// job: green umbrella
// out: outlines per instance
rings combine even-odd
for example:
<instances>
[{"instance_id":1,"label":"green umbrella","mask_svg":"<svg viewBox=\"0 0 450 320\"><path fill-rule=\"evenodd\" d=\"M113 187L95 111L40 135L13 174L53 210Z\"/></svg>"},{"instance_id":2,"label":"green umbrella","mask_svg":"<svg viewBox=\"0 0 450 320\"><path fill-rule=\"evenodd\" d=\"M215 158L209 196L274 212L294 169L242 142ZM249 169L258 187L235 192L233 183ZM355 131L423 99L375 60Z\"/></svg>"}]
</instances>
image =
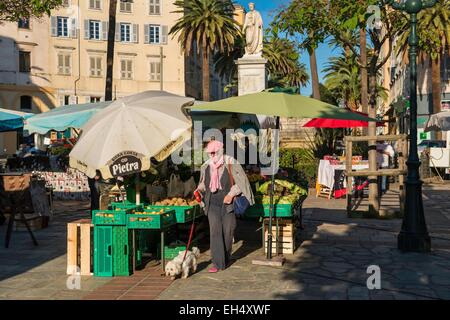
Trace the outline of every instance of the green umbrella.
<instances>
[{"instance_id":1,"label":"green umbrella","mask_svg":"<svg viewBox=\"0 0 450 320\"><path fill-rule=\"evenodd\" d=\"M208 103L193 106L192 110L201 110L220 111L253 114L272 116L276 116L276 129L279 129L279 117L316 118L322 118L348 120L377 121L377 120L355 113L351 112L347 109L334 106L319 100L299 95L289 88L285 89L281 88L272 88L262 92L234 97ZM272 175L272 180L270 192L269 230L272 230L273 205L274 183L276 171ZM272 259L272 233L268 232L268 243L267 258ZM277 139L278 135L274 137Z\"/></svg>"},{"instance_id":2,"label":"green umbrella","mask_svg":"<svg viewBox=\"0 0 450 320\"><path fill-rule=\"evenodd\" d=\"M369 118L362 115L351 112L344 108L340 108L318 100L296 94L289 94L284 92L268 91L258 93L245 95L193 106L191 110L198 110L221 111L263 115L285 117L312 118L326 118L348 120L375 121L375 119Z\"/></svg>"}]
</instances>

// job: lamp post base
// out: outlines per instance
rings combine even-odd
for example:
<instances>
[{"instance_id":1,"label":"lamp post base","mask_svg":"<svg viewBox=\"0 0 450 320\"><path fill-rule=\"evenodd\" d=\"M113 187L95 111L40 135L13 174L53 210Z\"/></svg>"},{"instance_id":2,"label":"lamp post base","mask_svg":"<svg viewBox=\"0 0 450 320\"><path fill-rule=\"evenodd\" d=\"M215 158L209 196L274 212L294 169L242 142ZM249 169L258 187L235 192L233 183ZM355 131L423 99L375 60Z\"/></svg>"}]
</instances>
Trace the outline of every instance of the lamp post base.
<instances>
[{"instance_id":1,"label":"lamp post base","mask_svg":"<svg viewBox=\"0 0 450 320\"><path fill-rule=\"evenodd\" d=\"M407 179L405 186L406 192L405 205L405 209L401 231L398 236L398 249L405 252L427 252L431 251L431 241L427 229L425 220L422 196L422 181L415 177L412 179ZM412 161L407 163L410 168L416 172L418 172L418 168L421 163Z\"/></svg>"},{"instance_id":2,"label":"lamp post base","mask_svg":"<svg viewBox=\"0 0 450 320\"><path fill-rule=\"evenodd\" d=\"M420 234L401 232L398 236L398 250L405 252L431 252L431 242L430 237L426 234Z\"/></svg>"}]
</instances>

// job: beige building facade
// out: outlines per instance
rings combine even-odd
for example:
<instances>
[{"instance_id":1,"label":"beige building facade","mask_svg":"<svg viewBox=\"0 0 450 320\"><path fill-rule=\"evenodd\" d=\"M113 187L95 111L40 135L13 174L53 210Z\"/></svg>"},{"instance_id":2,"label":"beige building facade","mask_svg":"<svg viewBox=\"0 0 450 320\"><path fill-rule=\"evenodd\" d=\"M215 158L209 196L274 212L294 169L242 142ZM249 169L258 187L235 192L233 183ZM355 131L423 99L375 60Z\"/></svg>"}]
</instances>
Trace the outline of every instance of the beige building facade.
<instances>
[{"instance_id":1,"label":"beige building facade","mask_svg":"<svg viewBox=\"0 0 450 320\"><path fill-rule=\"evenodd\" d=\"M40 19L23 20L16 23L0 23L0 107L27 112L40 113L61 105L101 101L104 101L109 0L64 0L63 6L51 12L51 16ZM118 0L117 8L113 81L113 99L147 90L165 90L176 94L185 95L185 58L176 39L168 35L170 29L182 15L173 12L176 8L171 0ZM15 133L7 133L0 136L0 153L12 153L16 148Z\"/></svg>"}]
</instances>

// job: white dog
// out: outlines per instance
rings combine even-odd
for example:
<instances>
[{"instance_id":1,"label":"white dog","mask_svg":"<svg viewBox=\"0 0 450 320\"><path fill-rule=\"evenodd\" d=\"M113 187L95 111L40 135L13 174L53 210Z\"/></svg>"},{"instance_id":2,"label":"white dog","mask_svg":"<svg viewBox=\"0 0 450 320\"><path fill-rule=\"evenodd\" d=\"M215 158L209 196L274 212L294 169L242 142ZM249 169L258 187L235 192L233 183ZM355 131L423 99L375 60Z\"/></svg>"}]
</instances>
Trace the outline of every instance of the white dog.
<instances>
[{"instance_id":1,"label":"white dog","mask_svg":"<svg viewBox=\"0 0 450 320\"><path fill-rule=\"evenodd\" d=\"M183 279L188 278L190 271L195 274L197 267L197 259L200 255L200 251L197 247L193 247L191 251L187 251L185 259L183 260L186 251L179 252L178 256L173 259L166 264L165 270L166 276L171 276L172 280L181 273Z\"/></svg>"}]
</instances>

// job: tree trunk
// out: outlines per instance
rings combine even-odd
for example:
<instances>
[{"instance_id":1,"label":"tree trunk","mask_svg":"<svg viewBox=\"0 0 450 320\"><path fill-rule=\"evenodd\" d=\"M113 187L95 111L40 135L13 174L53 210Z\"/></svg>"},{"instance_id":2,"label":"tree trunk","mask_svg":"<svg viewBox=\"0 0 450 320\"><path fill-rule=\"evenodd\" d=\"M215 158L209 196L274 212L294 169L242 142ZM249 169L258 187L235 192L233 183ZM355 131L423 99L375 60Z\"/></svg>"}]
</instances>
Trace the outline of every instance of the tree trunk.
<instances>
[{"instance_id":1,"label":"tree trunk","mask_svg":"<svg viewBox=\"0 0 450 320\"><path fill-rule=\"evenodd\" d=\"M317 62L314 48L312 48L308 50L308 51L310 59L310 63L311 75L312 82L313 98L320 100L321 96L320 97L319 80L317 65Z\"/></svg>"},{"instance_id":2,"label":"tree trunk","mask_svg":"<svg viewBox=\"0 0 450 320\"><path fill-rule=\"evenodd\" d=\"M362 112L367 113L368 113L368 75L367 68L365 67L361 69L361 98ZM366 32L365 28L361 28L360 31L360 48L361 62L362 66L367 66L367 45Z\"/></svg>"},{"instance_id":3,"label":"tree trunk","mask_svg":"<svg viewBox=\"0 0 450 320\"><path fill-rule=\"evenodd\" d=\"M203 48L202 51L202 91L203 101L210 101L210 80L209 59L209 52L207 48Z\"/></svg>"},{"instance_id":4,"label":"tree trunk","mask_svg":"<svg viewBox=\"0 0 450 320\"><path fill-rule=\"evenodd\" d=\"M433 109L433 113L439 113L441 110L441 79L440 75L441 71L441 65L440 56L439 53L435 59L431 59L431 70L432 76L431 74L432 84L432 95ZM442 132L438 131L436 133L436 139L439 140L442 138Z\"/></svg>"},{"instance_id":5,"label":"tree trunk","mask_svg":"<svg viewBox=\"0 0 450 320\"><path fill-rule=\"evenodd\" d=\"M108 40L107 38L107 59L106 74L105 97L105 101L109 101L112 100L113 82L113 74L114 56L115 34L117 4L117 0L110 0L109 13Z\"/></svg>"},{"instance_id":6,"label":"tree trunk","mask_svg":"<svg viewBox=\"0 0 450 320\"><path fill-rule=\"evenodd\" d=\"M380 215L379 214L380 204L378 192L378 178L375 176L369 176L369 214L376 216ZM376 87L377 83L376 76L376 71L374 66L371 66L369 78L370 84L370 104L368 110L368 116L372 118L376 118ZM369 150L368 154L369 160L369 170L373 171L377 170L377 161L376 140L368 140ZM376 136L376 122L369 122L368 127L368 136Z\"/></svg>"}]
</instances>

